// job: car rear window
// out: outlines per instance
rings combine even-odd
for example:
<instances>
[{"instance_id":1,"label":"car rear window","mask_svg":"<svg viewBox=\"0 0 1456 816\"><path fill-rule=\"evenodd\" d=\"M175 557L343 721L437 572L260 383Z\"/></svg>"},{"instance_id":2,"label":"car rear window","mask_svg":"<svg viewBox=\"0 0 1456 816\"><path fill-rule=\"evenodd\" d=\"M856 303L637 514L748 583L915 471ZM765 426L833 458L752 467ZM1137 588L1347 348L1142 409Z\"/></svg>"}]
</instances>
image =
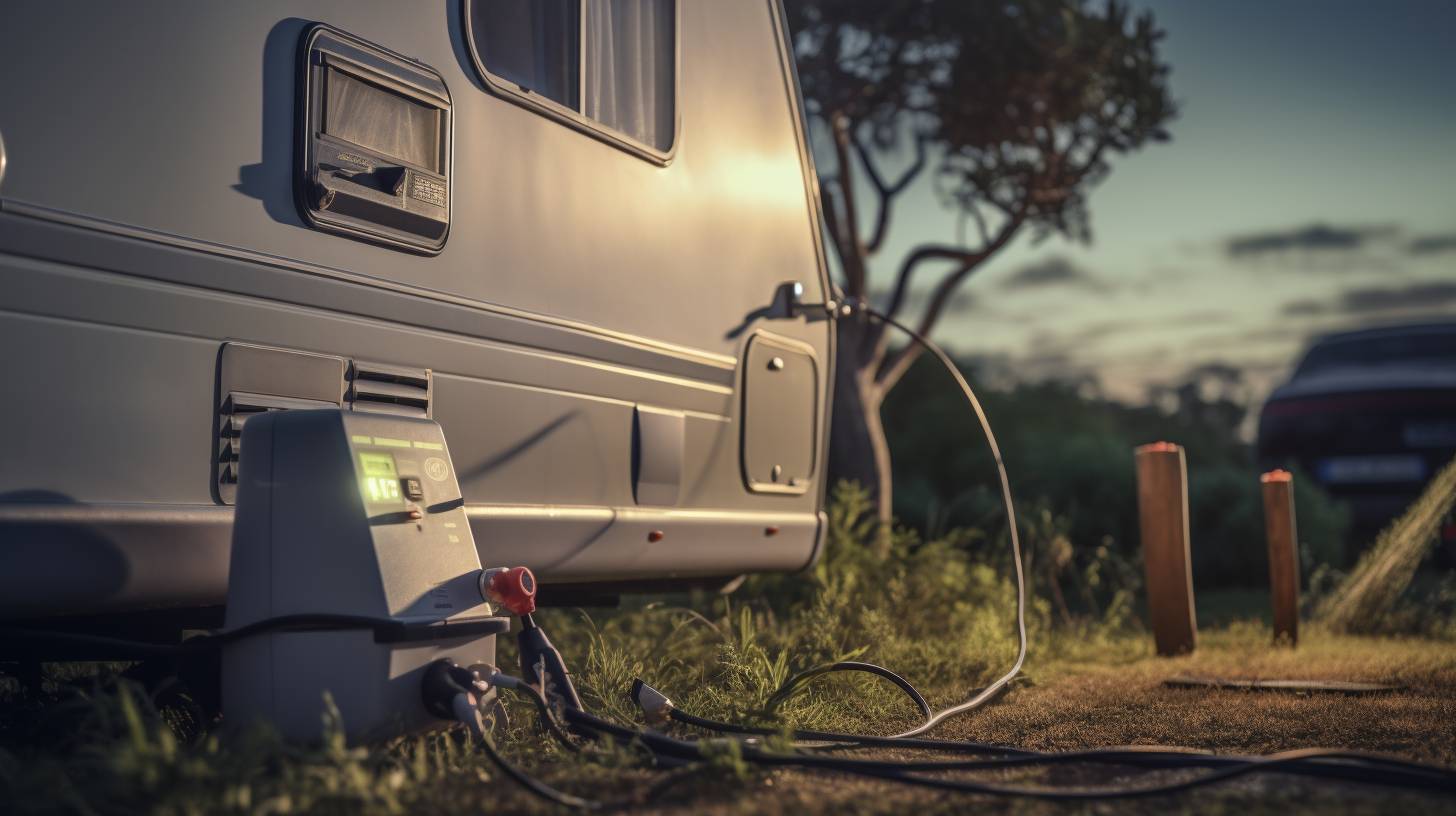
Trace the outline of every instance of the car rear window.
<instances>
[{"instance_id":1,"label":"car rear window","mask_svg":"<svg viewBox=\"0 0 1456 816\"><path fill-rule=\"evenodd\" d=\"M1449 366L1456 367L1456 329L1444 331L1416 332L1380 336L1332 340L1321 343L1312 348L1296 371L1296 377L1338 368L1367 367L1398 363Z\"/></svg>"}]
</instances>

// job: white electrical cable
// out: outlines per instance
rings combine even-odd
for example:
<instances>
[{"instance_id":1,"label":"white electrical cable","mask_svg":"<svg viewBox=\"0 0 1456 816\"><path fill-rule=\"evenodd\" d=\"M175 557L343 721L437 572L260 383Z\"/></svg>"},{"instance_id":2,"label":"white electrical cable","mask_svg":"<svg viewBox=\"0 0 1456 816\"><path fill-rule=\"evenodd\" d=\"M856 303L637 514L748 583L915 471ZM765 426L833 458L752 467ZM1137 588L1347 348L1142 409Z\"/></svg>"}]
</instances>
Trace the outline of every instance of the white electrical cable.
<instances>
[{"instance_id":1,"label":"white electrical cable","mask_svg":"<svg viewBox=\"0 0 1456 816\"><path fill-rule=\"evenodd\" d=\"M860 311L902 331L937 358L957 382L977 417L996 464L1007 520L1016 579L1017 603L1018 656L1009 671L966 701L934 713L922 725L896 735L891 738L910 738L926 733L947 719L978 708L1003 690L1020 672L1027 656L1028 644L1026 625L1026 592L1022 553L1009 480L995 436L981 403L953 360L940 347L918 332L875 310L862 306Z\"/></svg>"},{"instance_id":2,"label":"white electrical cable","mask_svg":"<svg viewBox=\"0 0 1456 816\"><path fill-rule=\"evenodd\" d=\"M867 664L852 664L854 668L873 671L892 680L927 711L925 721L915 728L887 737L815 732L810 739L852 742L865 739L881 741L907 740L924 734L949 718L977 709L1006 688L1022 669L1028 652L1028 639L1026 625L1026 590L1023 559L1013 499L1007 473L996 438L981 403L953 360L936 344L918 332L860 302L816 304L832 319L848 318L859 312L900 330L933 355L953 377L975 413L996 465L1007 522L1012 552L1017 594L1016 613L1018 652L1014 663L1006 673L965 701L938 712L929 711L920 694L907 682L889 670ZM789 678L770 699L776 701L790 694L801 682L823 674L848 668L851 664L834 664L814 668ZM701 727L747 733L753 730L696 718L679 711L673 717L695 721ZM672 709L670 701L638 679L634 685L633 694L641 706L640 690L646 688L666 702L668 710Z\"/></svg>"}]
</instances>

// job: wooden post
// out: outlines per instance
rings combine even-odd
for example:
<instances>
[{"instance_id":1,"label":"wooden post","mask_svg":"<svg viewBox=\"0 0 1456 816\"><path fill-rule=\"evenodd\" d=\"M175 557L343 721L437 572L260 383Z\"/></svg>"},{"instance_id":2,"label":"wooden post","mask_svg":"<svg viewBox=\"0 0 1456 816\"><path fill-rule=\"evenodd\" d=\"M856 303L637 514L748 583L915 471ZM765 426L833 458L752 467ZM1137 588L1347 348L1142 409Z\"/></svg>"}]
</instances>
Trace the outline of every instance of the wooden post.
<instances>
[{"instance_id":1,"label":"wooden post","mask_svg":"<svg viewBox=\"0 0 1456 816\"><path fill-rule=\"evenodd\" d=\"M1189 552L1188 506L1186 483L1186 466L1183 449L1175 443L1159 442L1138 447L1135 452L1142 547L1146 574L1149 612L1158 655L1170 656L1192 652L1196 646L1197 633Z\"/></svg>"},{"instance_id":2,"label":"wooden post","mask_svg":"<svg viewBox=\"0 0 1456 816\"><path fill-rule=\"evenodd\" d=\"M1275 642L1296 646L1298 635L1298 611L1300 574L1295 517L1292 474L1282 468L1262 474L1260 478L1264 503Z\"/></svg>"}]
</instances>

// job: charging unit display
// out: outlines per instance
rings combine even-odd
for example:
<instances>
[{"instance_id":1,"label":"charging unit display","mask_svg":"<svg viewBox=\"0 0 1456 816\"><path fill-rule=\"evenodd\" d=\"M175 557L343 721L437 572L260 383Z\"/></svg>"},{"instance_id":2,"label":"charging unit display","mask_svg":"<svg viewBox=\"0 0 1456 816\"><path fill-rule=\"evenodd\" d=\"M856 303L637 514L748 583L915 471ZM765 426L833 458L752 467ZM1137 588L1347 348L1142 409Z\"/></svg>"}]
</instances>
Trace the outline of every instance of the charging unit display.
<instances>
[{"instance_id":1,"label":"charging unit display","mask_svg":"<svg viewBox=\"0 0 1456 816\"><path fill-rule=\"evenodd\" d=\"M370 740L444 725L420 700L424 667L443 657L464 665L495 663L495 634L509 630L509 619L495 616L482 590L482 570L444 437L434 421L328 409L274 412L251 418L243 428L245 450L238 488L225 632L255 634L226 641L222 657L223 713L229 725L268 721L289 738L317 740L327 692L338 709L350 741Z\"/></svg>"}]
</instances>

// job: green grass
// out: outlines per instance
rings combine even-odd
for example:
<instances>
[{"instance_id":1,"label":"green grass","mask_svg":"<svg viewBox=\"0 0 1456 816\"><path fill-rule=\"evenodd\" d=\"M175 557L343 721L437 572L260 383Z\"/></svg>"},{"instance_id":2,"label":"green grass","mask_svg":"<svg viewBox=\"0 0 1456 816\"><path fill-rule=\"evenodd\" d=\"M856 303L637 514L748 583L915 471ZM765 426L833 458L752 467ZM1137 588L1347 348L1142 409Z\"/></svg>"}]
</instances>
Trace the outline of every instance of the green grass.
<instances>
[{"instance_id":1,"label":"green grass","mask_svg":"<svg viewBox=\"0 0 1456 816\"><path fill-rule=\"evenodd\" d=\"M863 544L874 536L863 495L842 489L833 500L826 557L809 574L752 578L728 597L705 593L635 601L612 611L548 610L537 616L573 666L586 705L621 722L638 722L625 691L639 675L694 713L717 718L888 733L915 722L913 707L887 683L855 674L822 678L791 699L771 719L762 705L789 674L830 660L860 658L899 669L941 707L1002 672L1014 657L1013 592L995 538L962 532L928 544L901 533L880 550ZM1168 742L1229 751L1262 752L1315 744L1379 750L1456 765L1456 649L1450 641L1411 637L1359 638L1308 627L1299 649L1272 648L1267 627L1223 598L1217 626L1205 624L1197 654L1173 660L1157 659L1132 607L1124 565L1109 564L1097 574L1062 575L1068 594L1086 600L1069 611L1047 597L1051 572L1036 567L1030 622L1033 647L1024 677L995 705L946 725L936 736L980 739L1045 749ZM167 693L150 697L110 665L51 665L41 691L24 691L11 679L0 688L0 809L22 813L401 813L548 812L450 733L364 747L345 746L334 723L320 722L321 744L291 747L261 729L228 739ZM1205 812L1436 811L1452 802L1344 784L1313 783L1284 777L1251 779L1201 793L1100 806L1002 802L899 789L869 781L748 767L730 752L687 774L652 807L665 813L954 812L991 806L1021 813ZM571 755L540 734L527 707L515 704L510 728L499 740L509 756L549 781L581 794L608 798L630 794L664 775L630 748ZM1375 699L1166 690L1160 681L1184 672L1240 677L1370 680L1403 684L1407 690ZM985 774L987 779L1096 784L1135 778L1123 769ZM1038 530L1031 518L1026 535L1034 564L1055 564L1055 530ZM508 637L502 641L502 664L514 661Z\"/></svg>"}]
</instances>

